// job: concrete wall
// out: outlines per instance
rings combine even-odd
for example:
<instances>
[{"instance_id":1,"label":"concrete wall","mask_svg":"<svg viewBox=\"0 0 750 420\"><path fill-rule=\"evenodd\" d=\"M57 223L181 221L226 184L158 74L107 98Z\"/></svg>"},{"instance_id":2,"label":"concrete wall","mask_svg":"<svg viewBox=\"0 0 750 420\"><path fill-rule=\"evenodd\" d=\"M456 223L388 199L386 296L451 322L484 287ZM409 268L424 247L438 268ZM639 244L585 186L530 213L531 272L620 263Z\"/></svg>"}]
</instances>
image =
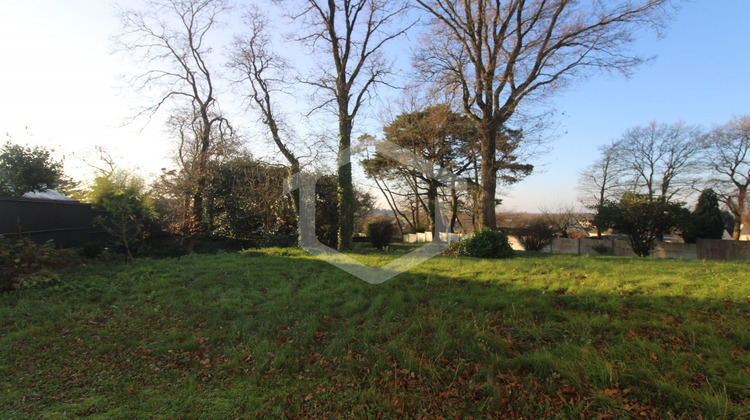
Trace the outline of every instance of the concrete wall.
<instances>
[{"instance_id":1,"label":"concrete wall","mask_svg":"<svg viewBox=\"0 0 750 420\"><path fill-rule=\"evenodd\" d=\"M704 239L698 239L697 244L697 258L719 260L750 260L750 242L746 241L733 241Z\"/></svg>"},{"instance_id":2,"label":"concrete wall","mask_svg":"<svg viewBox=\"0 0 750 420\"><path fill-rule=\"evenodd\" d=\"M735 260L750 260L750 242L742 242L722 240L707 240L699 239L696 244L676 243L658 243L652 253L651 258L692 259ZM582 239L554 238L548 248L549 252L563 254L578 254L601 255L632 257L636 256L627 240L606 238L602 239Z\"/></svg>"},{"instance_id":3,"label":"concrete wall","mask_svg":"<svg viewBox=\"0 0 750 420\"><path fill-rule=\"evenodd\" d=\"M564 238L554 238L552 242L549 247L550 248L550 252L562 254L581 254L580 240L576 239Z\"/></svg>"},{"instance_id":4,"label":"concrete wall","mask_svg":"<svg viewBox=\"0 0 750 420\"><path fill-rule=\"evenodd\" d=\"M658 243L652 253L651 258L692 259L727 260L750 260L750 242L745 241L709 240L699 239L696 244L676 243ZM554 238L545 251L560 254L569 254L574 255L581 254L632 257L637 257L627 240L607 238L599 239L584 239ZM403 242L408 243L417 243L430 242L432 238L431 232L426 233L408 234L403 235ZM472 235L466 234L440 233L440 238L444 241L450 242L459 241ZM512 248L517 251L523 251L524 247L516 236L509 235L509 242Z\"/></svg>"},{"instance_id":5,"label":"concrete wall","mask_svg":"<svg viewBox=\"0 0 750 420\"><path fill-rule=\"evenodd\" d=\"M627 240L617 239L612 240L613 247L612 256L633 257L637 257L637 255L633 252L632 248Z\"/></svg>"},{"instance_id":6,"label":"concrete wall","mask_svg":"<svg viewBox=\"0 0 750 420\"><path fill-rule=\"evenodd\" d=\"M614 255L614 239L605 238L598 240L580 240L580 253L585 254L597 256L598 255Z\"/></svg>"},{"instance_id":7,"label":"concrete wall","mask_svg":"<svg viewBox=\"0 0 750 420\"><path fill-rule=\"evenodd\" d=\"M698 243L692 244L661 242L657 243L651 255L652 258L668 258L688 260L698 259L731 261L736 260L750 260L750 242L744 241L727 241L719 239L699 239ZM571 254L608 255L618 257L637 257L627 240L607 238L599 239L585 239L553 238L551 244L545 248L545 251L557 254ZM432 232L424 233L408 233L403 236L404 243L420 243L432 241ZM455 242L469 237L469 234L449 233L440 232L440 239L447 242ZM507 239L514 251L523 251L524 247L516 236L510 234Z\"/></svg>"},{"instance_id":8,"label":"concrete wall","mask_svg":"<svg viewBox=\"0 0 750 420\"><path fill-rule=\"evenodd\" d=\"M697 244L677 243L658 243L652 253L652 257L657 258L686 259L698 259L698 248Z\"/></svg>"}]
</instances>

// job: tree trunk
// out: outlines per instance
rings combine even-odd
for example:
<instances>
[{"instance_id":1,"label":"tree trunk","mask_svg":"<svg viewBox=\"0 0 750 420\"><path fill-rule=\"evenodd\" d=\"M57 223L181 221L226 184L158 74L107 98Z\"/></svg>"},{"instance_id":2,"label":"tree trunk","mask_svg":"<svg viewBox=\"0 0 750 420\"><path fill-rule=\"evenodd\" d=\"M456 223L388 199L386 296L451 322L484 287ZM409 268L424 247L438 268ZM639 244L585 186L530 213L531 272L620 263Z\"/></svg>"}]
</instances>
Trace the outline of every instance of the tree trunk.
<instances>
[{"instance_id":1,"label":"tree trunk","mask_svg":"<svg viewBox=\"0 0 750 420\"><path fill-rule=\"evenodd\" d=\"M352 180L351 162L338 167L338 214L339 218L338 245L338 250L347 250L352 249L353 245L354 215L354 194ZM339 130L339 163L344 157L342 152L350 147L352 126L351 121L348 117L344 117L340 109Z\"/></svg>"},{"instance_id":2,"label":"tree trunk","mask_svg":"<svg viewBox=\"0 0 750 420\"><path fill-rule=\"evenodd\" d=\"M414 233L417 233L419 230L419 204L415 200L414 203L410 204L411 208L411 219L415 222L413 223L414 229Z\"/></svg>"},{"instance_id":3,"label":"tree trunk","mask_svg":"<svg viewBox=\"0 0 750 420\"><path fill-rule=\"evenodd\" d=\"M120 232L123 243L126 253L126 262L133 262L133 257L129 247L128 238L128 226L125 220L125 216L120 215Z\"/></svg>"},{"instance_id":4,"label":"tree trunk","mask_svg":"<svg viewBox=\"0 0 750 420\"><path fill-rule=\"evenodd\" d=\"M745 214L745 204L747 197L747 188L740 185L738 185L738 189L736 211L734 212L735 220L732 239L736 241L740 240L743 218Z\"/></svg>"},{"instance_id":5,"label":"tree trunk","mask_svg":"<svg viewBox=\"0 0 750 420\"><path fill-rule=\"evenodd\" d=\"M459 204L457 192L455 187L451 187L451 212L450 227L449 232L454 234L455 226L456 222L458 218L458 204Z\"/></svg>"},{"instance_id":6,"label":"tree trunk","mask_svg":"<svg viewBox=\"0 0 750 420\"><path fill-rule=\"evenodd\" d=\"M289 172L290 176L294 176L300 172L300 166L299 161L284 143L279 132L279 129L274 116L271 111L270 98L266 102L256 99L256 100L263 110L265 117L265 121L271 133L273 140L282 154L290 164L290 168ZM297 224L299 234L300 206L300 199L299 190L295 190L292 194L292 196ZM301 238L301 233L297 236Z\"/></svg>"},{"instance_id":7,"label":"tree trunk","mask_svg":"<svg viewBox=\"0 0 750 420\"><path fill-rule=\"evenodd\" d=\"M435 179L430 179L428 184L427 199L428 214L429 220L431 226L430 229L432 233L433 239L435 242L439 241L439 231L437 230L438 218L441 216L437 208L438 188L438 183Z\"/></svg>"},{"instance_id":8,"label":"tree trunk","mask_svg":"<svg viewBox=\"0 0 750 420\"><path fill-rule=\"evenodd\" d=\"M297 226L298 239L298 243L302 244L301 243L302 237L300 221L301 220L300 215L300 189L296 189L291 192ZM299 163L295 160L294 162L290 162L291 166L289 172L290 177L300 173L300 168Z\"/></svg>"},{"instance_id":9,"label":"tree trunk","mask_svg":"<svg viewBox=\"0 0 750 420\"><path fill-rule=\"evenodd\" d=\"M739 241L741 233L742 217L736 214L734 216L734 226L732 236L732 240L737 241Z\"/></svg>"},{"instance_id":10,"label":"tree trunk","mask_svg":"<svg viewBox=\"0 0 750 420\"><path fill-rule=\"evenodd\" d=\"M737 194L737 220L734 221L734 228L735 234L737 237L733 239L739 242L742 232L742 223L745 216L747 197L747 185L740 185L739 188L739 194Z\"/></svg>"},{"instance_id":11,"label":"tree trunk","mask_svg":"<svg viewBox=\"0 0 750 420\"><path fill-rule=\"evenodd\" d=\"M496 165L496 146L497 132L492 123L483 123L480 129L482 139L481 150L481 188L480 193L481 211L480 228L496 229L496 218L495 203L497 176Z\"/></svg>"},{"instance_id":12,"label":"tree trunk","mask_svg":"<svg viewBox=\"0 0 750 420\"><path fill-rule=\"evenodd\" d=\"M196 192L193 196L192 201L192 208L190 212L188 212L187 231L187 240L185 250L185 254L192 254L202 222L203 214L202 210L203 208L203 197L202 188L198 187Z\"/></svg>"},{"instance_id":13,"label":"tree trunk","mask_svg":"<svg viewBox=\"0 0 750 420\"><path fill-rule=\"evenodd\" d=\"M196 239L196 235L204 230L204 225L203 221L204 217L203 200L204 193L206 186L208 166L208 155L210 144L210 121L204 108L201 111L203 123L201 138L201 148L198 159L197 177L195 191L193 195L192 216L188 223L188 241L186 247L186 254L191 254L194 249Z\"/></svg>"}]
</instances>

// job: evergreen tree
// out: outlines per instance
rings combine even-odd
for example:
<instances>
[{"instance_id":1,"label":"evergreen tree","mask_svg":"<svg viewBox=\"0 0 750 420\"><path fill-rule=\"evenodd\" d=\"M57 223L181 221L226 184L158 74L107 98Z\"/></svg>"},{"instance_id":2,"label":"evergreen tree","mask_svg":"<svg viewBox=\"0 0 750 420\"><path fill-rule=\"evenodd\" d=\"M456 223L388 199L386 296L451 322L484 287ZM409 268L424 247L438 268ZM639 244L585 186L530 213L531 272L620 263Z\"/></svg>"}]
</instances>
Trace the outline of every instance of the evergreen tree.
<instances>
[{"instance_id":1,"label":"evergreen tree","mask_svg":"<svg viewBox=\"0 0 750 420\"><path fill-rule=\"evenodd\" d=\"M0 150L0 195L21 197L28 192L52 189L66 185L62 169L62 162L54 161L50 155L50 151L40 147L25 147L7 142Z\"/></svg>"},{"instance_id":2,"label":"evergreen tree","mask_svg":"<svg viewBox=\"0 0 750 420\"><path fill-rule=\"evenodd\" d=\"M713 189L704 189L699 198L695 209L686 219L682 237L686 243L694 243L698 238L709 239L721 239L724 231L724 225L722 213L719 207L718 197L716 193Z\"/></svg>"}]
</instances>

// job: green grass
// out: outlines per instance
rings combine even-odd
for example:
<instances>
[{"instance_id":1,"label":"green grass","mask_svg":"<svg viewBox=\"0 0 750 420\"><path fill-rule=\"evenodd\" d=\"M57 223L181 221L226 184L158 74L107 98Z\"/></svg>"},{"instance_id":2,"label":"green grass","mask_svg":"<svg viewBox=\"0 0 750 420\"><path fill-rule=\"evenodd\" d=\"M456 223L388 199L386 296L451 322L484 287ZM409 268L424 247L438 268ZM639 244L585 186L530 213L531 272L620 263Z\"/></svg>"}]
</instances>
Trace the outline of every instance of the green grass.
<instances>
[{"instance_id":1,"label":"green grass","mask_svg":"<svg viewBox=\"0 0 750 420\"><path fill-rule=\"evenodd\" d=\"M684 261L521 254L514 260L493 261L439 256L380 285L369 285L297 249L270 249L163 260L141 260L117 267L94 264L61 272L62 283L52 288L17 291L0 297L0 418L97 416L127 418L144 413L166 417L375 417L578 418L734 418L750 416L750 264L743 262ZM372 266L382 265L413 248L396 244L385 253L359 248L351 255Z\"/></svg>"}]
</instances>

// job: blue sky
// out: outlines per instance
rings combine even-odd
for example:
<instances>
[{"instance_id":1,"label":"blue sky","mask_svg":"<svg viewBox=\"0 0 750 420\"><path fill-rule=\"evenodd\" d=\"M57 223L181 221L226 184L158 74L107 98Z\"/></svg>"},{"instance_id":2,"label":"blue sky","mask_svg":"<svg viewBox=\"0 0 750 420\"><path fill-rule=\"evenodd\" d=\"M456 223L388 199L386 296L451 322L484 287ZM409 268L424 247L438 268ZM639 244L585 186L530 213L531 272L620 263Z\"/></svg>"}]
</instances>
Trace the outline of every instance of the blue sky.
<instances>
[{"instance_id":1,"label":"blue sky","mask_svg":"<svg viewBox=\"0 0 750 420\"><path fill-rule=\"evenodd\" d=\"M539 171L506 191L503 210L535 212L542 206L553 207L560 203L577 202L576 188L578 172L597 157L597 147L616 138L628 128L655 120L661 122L683 121L708 127L724 123L734 116L750 113L750 24L750 0L712 0L680 3L681 9L661 40L650 34L642 34L636 48L641 55L657 57L636 70L630 79L617 75L598 75L576 82L548 102L556 111L556 129L550 137L549 153L534 160ZM158 118L148 124L123 125L133 113L132 98L122 92L119 75L131 65L124 56L112 56L109 37L118 31L111 2L92 0L0 0L0 95L0 134L10 132L15 141L55 148L58 153L66 155L66 168L76 178L88 177L90 171L80 159L90 153L94 145L103 144L126 166L137 168L146 175L155 175L166 165L174 144L163 131ZM377 127L371 120L362 120L360 127ZM409 63L406 55L399 63Z\"/></svg>"},{"instance_id":2,"label":"blue sky","mask_svg":"<svg viewBox=\"0 0 750 420\"><path fill-rule=\"evenodd\" d=\"M750 0L713 0L682 3L681 9L660 40L652 35L642 36L636 48L643 56L657 56L654 60L643 65L628 79L616 74L595 76L573 85L553 101L556 110L563 114L559 120L561 135L552 139L551 152L542 158L542 172L531 176L510 190L510 197L504 198L505 208L536 212L540 205L555 206L559 203L573 203L577 197L575 190L579 170L597 157L597 147L617 138L628 128L656 121L668 123L682 121L707 127L723 124L734 116L750 113L750 25L746 24L750 13Z\"/></svg>"}]
</instances>

